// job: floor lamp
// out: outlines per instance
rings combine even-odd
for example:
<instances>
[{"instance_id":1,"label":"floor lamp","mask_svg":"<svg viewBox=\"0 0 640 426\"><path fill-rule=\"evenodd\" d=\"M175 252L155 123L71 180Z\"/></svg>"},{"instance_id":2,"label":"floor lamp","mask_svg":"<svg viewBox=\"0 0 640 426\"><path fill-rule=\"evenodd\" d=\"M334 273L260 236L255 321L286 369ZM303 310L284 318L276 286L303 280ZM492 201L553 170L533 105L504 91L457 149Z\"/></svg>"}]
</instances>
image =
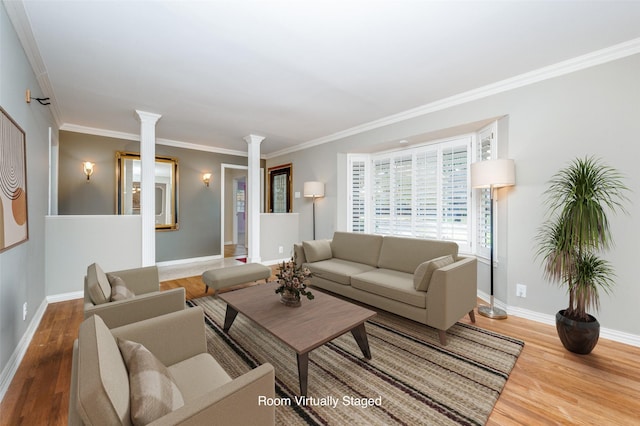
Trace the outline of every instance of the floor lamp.
<instances>
[{"instance_id":1,"label":"floor lamp","mask_svg":"<svg viewBox=\"0 0 640 426\"><path fill-rule=\"evenodd\" d=\"M309 182L305 182L303 191L304 197L313 197L313 238L315 241L315 204L316 198L324 197L324 183L315 181L311 181Z\"/></svg>"},{"instance_id":2,"label":"floor lamp","mask_svg":"<svg viewBox=\"0 0 640 426\"><path fill-rule=\"evenodd\" d=\"M515 168L514 161L509 159L497 159L476 162L471 164L471 186L474 188L488 188L490 192L490 306L478 306L478 314L494 319L504 319L508 316L505 311L494 306L494 198L495 189L507 186L511 186L515 184Z\"/></svg>"}]
</instances>

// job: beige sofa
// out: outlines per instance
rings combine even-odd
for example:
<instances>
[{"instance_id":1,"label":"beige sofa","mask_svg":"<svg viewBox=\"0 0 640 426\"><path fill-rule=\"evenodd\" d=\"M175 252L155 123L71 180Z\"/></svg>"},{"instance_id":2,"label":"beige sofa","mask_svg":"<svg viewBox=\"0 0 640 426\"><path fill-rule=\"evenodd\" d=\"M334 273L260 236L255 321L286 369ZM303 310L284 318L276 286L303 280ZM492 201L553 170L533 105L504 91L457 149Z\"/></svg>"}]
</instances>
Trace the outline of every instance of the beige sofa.
<instances>
[{"instance_id":1,"label":"beige sofa","mask_svg":"<svg viewBox=\"0 0 640 426\"><path fill-rule=\"evenodd\" d=\"M177 288L160 292L158 270L156 266L145 267L111 272L108 274L120 277L129 289L134 293L134 297L110 302L112 288L106 275L99 265L94 263L87 268L87 274L84 280L84 319L88 318L93 315L99 315L109 328L113 328L176 311L185 309L185 288Z\"/></svg>"},{"instance_id":2,"label":"beige sofa","mask_svg":"<svg viewBox=\"0 0 640 426\"><path fill-rule=\"evenodd\" d=\"M475 322L474 310L477 299L477 261L475 257L458 256L458 245L452 242L345 232L335 232L332 240L305 241L294 246L294 252L298 266L306 265L312 273L311 284L315 286L382 309L438 329L440 342L446 344L446 330L467 314Z\"/></svg>"},{"instance_id":3,"label":"beige sofa","mask_svg":"<svg viewBox=\"0 0 640 426\"><path fill-rule=\"evenodd\" d=\"M168 369L184 401L184 405L153 421L151 425L209 425L214 424L229 425L236 424L273 425L275 421L274 406L258 405L259 397L273 398L275 391L274 368L269 364L264 364L232 380L214 358L208 353L203 312L199 306L109 330L99 316L93 316L81 323L78 340L74 343L69 411L69 425L130 425L132 407L128 370L115 338L141 343Z\"/></svg>"}]
</instances>

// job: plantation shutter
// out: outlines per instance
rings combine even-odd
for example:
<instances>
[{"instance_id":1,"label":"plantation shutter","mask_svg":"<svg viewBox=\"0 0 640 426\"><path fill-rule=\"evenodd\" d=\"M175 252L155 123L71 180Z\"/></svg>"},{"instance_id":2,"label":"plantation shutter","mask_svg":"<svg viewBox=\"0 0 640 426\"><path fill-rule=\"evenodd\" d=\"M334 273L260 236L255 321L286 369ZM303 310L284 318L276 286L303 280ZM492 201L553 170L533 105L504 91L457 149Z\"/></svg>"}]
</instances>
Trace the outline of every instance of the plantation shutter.
<instances>
[{"instance_id":1,"label":"plantation shutter","mask_svg":"<svg viewBox=\"0 0 640 426\"><path fill-rule=\"evenodd\" d=\"M366 226L366 206L367 208L366 195L367 167L367 158L356 156L352 156L350 159L349 187L350 191L350 212L349 217L348 230L352 232L359 232L363 233L367 231Z\"/></svg>"},{"instance_id":2,"label":"plantation shutter","mask_svg":"<svg viewBox=\"0 0 640 426\"><path fill-rule=\"evenodd\" d=\"M468 249L469 245L468 210L468 178L469 156L468 143L454 144L442 148L442 181L441 185L442 191L441 203L442 207L440 216L441 230L441 238L458 243L461 249Z\"/></svg>"},{"instance_id":3,"label":"plantation shutter","mask_svg":"<svg viewBox=\"0 0 640 426\"><path fill-rule=\"evenodd\" d=\"M491 206L490 193L490 188L482 188L478 190L478 198L476 204L476 253L479 255L489 257L491 245L491 234L490 230L491 222L490 210ZM494 133L493 126L491 126L482 130L479 134L476 152L476 161L483 161L492 159L493 137Z\"/></svg>"},{"instance_id":4,"label":"plantation shutter","mask_svg":"<svg viewBox=\"0 0 640 426\"><path fill-rule=\"evenodd\" d=\"M394 158L392 171L393 187L391 198L393 209L392 221L393 226L392 231L394 235L409 236L413 236L412 223L413 210L412 187L412 166L413 162L412 155L410 154Z\"/></svg>"},{"instance_id":5,"label":"plantation shutter","mask_svg":"<svg viewBox=\"0 0 640 426\"><path fill-rule=\"evenodd\" d=\"M416 237L434 239L438 238L439 233L438 228L438 189L439 185L438 174L438 152L435 148L430 150L424 150L416 154L415 185L415 205L414 218L415 222L414 233Z\"/></svg>"},{"instance_id":6,"label":"plantation shutter","mask_svg":"<svg viewBox=\"0 0 640 426\"><path fill-rule=\"evenodd\" d=\"M373 161L373 175L372 179L373 187L373 203L372 232L378 234L391 234L392 230L391 225L391 161L388 157L383 159L378 159Z\"/></svg>"}]
</instances>

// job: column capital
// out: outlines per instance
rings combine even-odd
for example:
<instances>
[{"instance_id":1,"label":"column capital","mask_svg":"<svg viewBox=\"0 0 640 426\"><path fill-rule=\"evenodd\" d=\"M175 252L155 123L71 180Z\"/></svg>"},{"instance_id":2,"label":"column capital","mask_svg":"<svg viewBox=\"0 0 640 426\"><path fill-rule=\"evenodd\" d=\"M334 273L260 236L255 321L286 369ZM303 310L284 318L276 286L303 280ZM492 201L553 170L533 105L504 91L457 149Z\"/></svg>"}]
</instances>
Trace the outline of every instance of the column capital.
<instances>
[{"instance_id":1,"label":"column capital","mask_svg":"<svg viewBox=\"0 0 640 426\"><path fill-rule=\"evenodd\" d=\"M162 116L163 115L138 110L134 110L140 122L144 124L155 124Z\"/></svg>"},{"instance_id":2,"label":"column capital","mask_svg":"<svg viewBox=\"0 0 640 426\"><path fill-rule=\"evenodd\" d=\"M251 144L255 143L259 144L266 138L263 136L251 134L247 136L246 135L243 139L249 144Z\"/></svg>"}]
</instances>

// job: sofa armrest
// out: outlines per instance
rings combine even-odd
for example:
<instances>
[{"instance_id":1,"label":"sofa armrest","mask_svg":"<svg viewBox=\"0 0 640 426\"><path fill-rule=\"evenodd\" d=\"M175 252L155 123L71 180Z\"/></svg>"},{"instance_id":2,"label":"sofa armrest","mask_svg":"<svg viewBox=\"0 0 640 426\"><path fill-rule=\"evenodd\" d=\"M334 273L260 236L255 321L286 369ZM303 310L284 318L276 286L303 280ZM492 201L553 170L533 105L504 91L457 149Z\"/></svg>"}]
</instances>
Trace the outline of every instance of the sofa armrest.
<instances>
[{"instance_id":1,"label":"sofa armrest","mask_svg":"<svg viewBox=\"0 0 640 426\"><path fill-rule=\"evenodd\" d=\"M185 309L185 291L183 287L169 290L137 295L133 298L96 305L90 304L85 304L84 309L84 317L85 319L93 315L99 315L109 328L119 327L130 323L144 320L176 311Z\"/></svg>"},{"instance_id":2,"label":"sofa armrest","mask_svg":"<svg viewBox=\"0 0 640 426\"><path fill-rule=\"evenodd\" d=\"M203 353L207 353L207 348L203 310L199 307L194 307L122 326L111 330L112 334L116 337L141 343L165 365L171 365Z\"/></svg>"},{"instance_id":3,"label":"sofa armrest","mask_svg":"<svg viewBox=\"0 0 640 426\"><path fill-rule=\"evenodd\" d=\"M302 243L294 243L294 248L293 246L294 253L295 267L297 268L301 268L306 262L306 258L304 250Z\"/></svg>"},{"instance_id":4,"label":"sofa armrest","mask_svg":"<svg viewBox=\"0 0 640 426\"><path fill-rule=\"evenodd\" d=\"M78 339L75 339L72 352L72 365L69 396L68 418L67 422L68 426L81 426L84 424L80 416L77 411L76 405L78 397Z\"/></svg>"},{"instance_id":5,"label":"sofa armrest","mask_svg":"<svg viewBox=\"0 0 640 426\"><path fill-rule=\"evenodd\" d=\"M159 290L159 275L157 266L153 265L153 266L137 268L132 269L109 272L109 274L119 276L125 283L127 287L137 295L160 291Z\"/></svg>"},{"instance_id":6,"label":"sofa armrest","mask_svg":"<svg viewBox=\"0 0 640 426\"><path fill-rule=\"evenodd\" d=\"M454 263L434 271L427 293L427 324L441 330L446 330L454 324L465 315L474 309L477 303L477 259L473 257L459 257Z\"/></svg>"},{"instance_id":7,"label":"sofa armrest","mask_svg":"<svg viewBox=\"0 0 640 426\"><path fill-rule=\"evenodd\" d=\"M149 424L159 426L180 424L185 425L217 424L224 425L275 425L275 405L260 404L260 398L275 398L275 379L273 365L266 363L254 369L197 399Z\"/></svg>"}]
</instances>

